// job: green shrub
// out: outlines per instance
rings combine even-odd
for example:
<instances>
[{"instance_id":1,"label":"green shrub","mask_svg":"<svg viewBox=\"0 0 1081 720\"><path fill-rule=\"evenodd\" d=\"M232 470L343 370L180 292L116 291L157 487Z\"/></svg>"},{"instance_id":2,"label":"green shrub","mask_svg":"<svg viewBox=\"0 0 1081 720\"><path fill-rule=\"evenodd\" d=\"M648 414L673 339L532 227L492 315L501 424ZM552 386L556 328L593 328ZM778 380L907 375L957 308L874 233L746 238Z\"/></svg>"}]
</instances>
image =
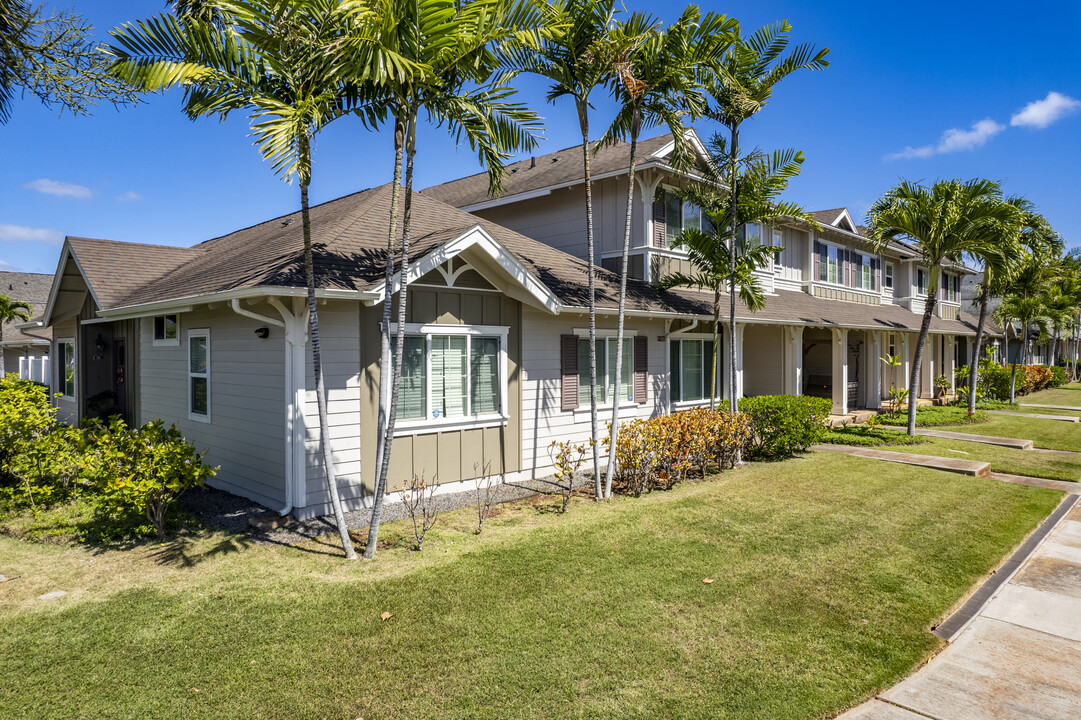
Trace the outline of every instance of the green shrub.
<instances>
[{"instance_id":1,"label":"green shrub","mask_svg":"<svg viewBox=\"0 0 1081 720\"><path fill-rule=\"evenodd\" d=\"M1067 382L1067 376L1066 369L1060 366L1054 366L1049 369L1052 376L1046 387L1056 388L1066 384Z\"/></svg>"},{"instance_id":2,"label":"green shrub","mask_svg":"<svg viewBox=\"0 0 1081 720\"><path fill-rule=\"evenodd\" d=\"M128 428L120 418L114 416L107 425L102 424L84 430L91 438L97 455L97 486L103 510L117 517L128 511L142 512L153 525L159 538L164 535L165 515L173 501L186 490L202 486L207 478L216 474L216 469L202 464L205 453L199 453L185 440L174 424L167 428L162 421L151 422L137 428Z\"/></svg>"},{"instance_id":3,"label":"green shrub","mask_svg":"<svg viewBox=\"0 0 1081 720\"><path fill-rule=\"evenodd\" d=\"M748 456L755 458L778 458L789 457L808 448L820 441L826 431L825 422L831 412L832 404L828 399L804 396L776 395L740 399L739 410L749 415L751 420L751 437L747 443Z\"/></svg>"},{"instance_id":4,"label":"green shrub","mask_svg":"<svg viewBox=\"0 0 1081 720\"><path fill-rule=\"evenodd\" d=\"M983 390L983 396L990 400L1009 401L1010 397L1011 373L1010 368L995 364L987 368L981 368L980 372L979 385Z\"/></svg>"}]
</instances>

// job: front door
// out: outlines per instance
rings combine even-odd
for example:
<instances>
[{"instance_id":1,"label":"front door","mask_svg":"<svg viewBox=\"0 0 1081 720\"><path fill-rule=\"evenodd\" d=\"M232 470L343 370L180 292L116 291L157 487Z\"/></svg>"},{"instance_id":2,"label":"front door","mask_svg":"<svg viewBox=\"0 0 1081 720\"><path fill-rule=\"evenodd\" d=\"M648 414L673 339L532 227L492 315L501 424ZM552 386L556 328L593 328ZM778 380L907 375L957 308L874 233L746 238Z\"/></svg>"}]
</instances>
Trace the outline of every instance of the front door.
<instances>
[{"instance_id":1,"label":"front door","mask_svg":"<svg viewBox=\"0 0 1081 720\"><path fill-rule=\"evenodd\" d=\"M125 339L116 339L113 343L113 351L112 355L113 363L113 389L116 400L116 411L126 422L130 421L127 408L127 390Z\"/></svg>"}]
</instances>

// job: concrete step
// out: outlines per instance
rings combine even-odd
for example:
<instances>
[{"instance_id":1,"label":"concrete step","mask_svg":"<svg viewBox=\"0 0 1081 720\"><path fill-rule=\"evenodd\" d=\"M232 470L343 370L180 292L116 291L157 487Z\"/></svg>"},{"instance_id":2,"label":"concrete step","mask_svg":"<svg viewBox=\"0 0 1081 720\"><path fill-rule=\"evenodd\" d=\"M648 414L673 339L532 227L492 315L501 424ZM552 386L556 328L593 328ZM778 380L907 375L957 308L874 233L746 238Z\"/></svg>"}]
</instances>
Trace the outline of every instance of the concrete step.
<instances>
[{"instance_id":1,"label":"concrete step","mask_svg":"<svg viewBox=\"0 0 1081 720\"><path fill-rule=\"evenodd\" d=\"M995 411L989 410L987 414L994 415L999 415L1020 417L1060 421L1076 423L1081 422L1081 417L1075 416L1065 416L1042 414L1005 411Z\"/></svg>"},{"instance_id":2,"label":"concrete step","mask_svg":"<svg viewBox=\"0 0 1081 720\"><path fill-rule=\"evenodd\" d=\"M1027 403L1018 403L1022 407L1027 407L1043 409L1050 409L1072 411L1076 411L1081 412L1081 407L1049 404Z\"/></svg>"},{"instance_id":3,"label":"concrete step","mask_svg":"<svg viewBox=\"0 0 1081 720\"><path fill-rule=\"evenodd\" d=\"M836 452L872 459L918 466L977 477L988 477L991 472L990 463L984 462L922 455L851 446L826 444L813 446L813 450Z\"/></svg>"},{"instance_id":4,"label":"concrete step","mask_svg":"<svg viewBox=\"0 0 1081 720\"><path fill-rule=\"evenodd\" d=\"M1071 495L1081 495L1081 483L1016 475L1004 473L992 472L989 477L1001 481L1035 487L1048 488L1063 491Z\"/></svg>"},{"instance_id":5,"label":"concrete step","mask_svg":"<svg viewBox=\"0 0 1081 720\"><path fill-rule=\"evenodd\" d=\"M924 436L987 444L1022 450L1030 450L1035 446L1032 440L996 437L946 431L929 428L916 428L916 434Z\"/></svg>"}]
</instances>

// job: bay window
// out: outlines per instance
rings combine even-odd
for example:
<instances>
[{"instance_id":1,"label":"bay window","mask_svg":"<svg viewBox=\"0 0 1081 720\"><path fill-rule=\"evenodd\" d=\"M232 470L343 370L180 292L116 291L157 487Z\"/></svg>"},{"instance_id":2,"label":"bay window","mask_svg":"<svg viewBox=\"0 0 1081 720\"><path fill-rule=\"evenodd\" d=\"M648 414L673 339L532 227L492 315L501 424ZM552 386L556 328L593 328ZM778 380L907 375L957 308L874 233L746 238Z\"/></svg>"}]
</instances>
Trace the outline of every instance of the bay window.
<instances>
[{"instance_id":1,"label":"bay window","mask_svg":"<svg viewBox=\"0 0 1081 720\"><path fill-rule=\"evenodd\" d=\"M403 346L403 359L398 411L399 419L426 423L459 422L505 414L505 362L507 328L448 325L408 326Z\"/></svg>"}]
</instances>

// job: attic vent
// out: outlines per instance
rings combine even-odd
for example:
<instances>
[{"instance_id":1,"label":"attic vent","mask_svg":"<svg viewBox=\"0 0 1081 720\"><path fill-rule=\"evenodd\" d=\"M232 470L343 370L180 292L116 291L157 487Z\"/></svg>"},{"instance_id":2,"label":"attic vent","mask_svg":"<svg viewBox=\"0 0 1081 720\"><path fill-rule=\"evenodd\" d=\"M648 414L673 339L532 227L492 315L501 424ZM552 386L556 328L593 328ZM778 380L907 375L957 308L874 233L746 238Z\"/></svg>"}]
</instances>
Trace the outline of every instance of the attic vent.
<instances>
[{"instance_id":1,"label":"attic vent","mask_svg":"<svg viewBox=\"0 0 1081 720\"><path fill-rule=\"evenodd\" d=\"M554 156L556 157L552 158L552 163L554 163L558 162L561 158L560 156Z\"/></svg>"},{"instance_id":2,"label":"attic vent","mask_svg":"<svg viewBox=\"0 0 1081 720\"><path fill-rule=\"evenodd\" d=\"M283 226L287 226L293 223L294 222L294 218L289 218L287 219L282 221L281 225Z\"/></svg>"},{"instance_id":3,"label":"attic vent","mask_svg":"<svg viewBox=\"0 0 1081 720\"><path fill-rule=\"evenodd\" d=\"M532 169L536 167L536 158L531 156L530 161L530 169Z\"/></svg>"},{"instance_id":4,"label":"attic vent","mask_svg":"<svg viewBox=\"0 0 1081 720\"><path fill-rule=\"evenodd\" d=\"M518 172L519 168L515 167L510 169L511 174L514 174Z\"/></svg>"}]
</instances>

